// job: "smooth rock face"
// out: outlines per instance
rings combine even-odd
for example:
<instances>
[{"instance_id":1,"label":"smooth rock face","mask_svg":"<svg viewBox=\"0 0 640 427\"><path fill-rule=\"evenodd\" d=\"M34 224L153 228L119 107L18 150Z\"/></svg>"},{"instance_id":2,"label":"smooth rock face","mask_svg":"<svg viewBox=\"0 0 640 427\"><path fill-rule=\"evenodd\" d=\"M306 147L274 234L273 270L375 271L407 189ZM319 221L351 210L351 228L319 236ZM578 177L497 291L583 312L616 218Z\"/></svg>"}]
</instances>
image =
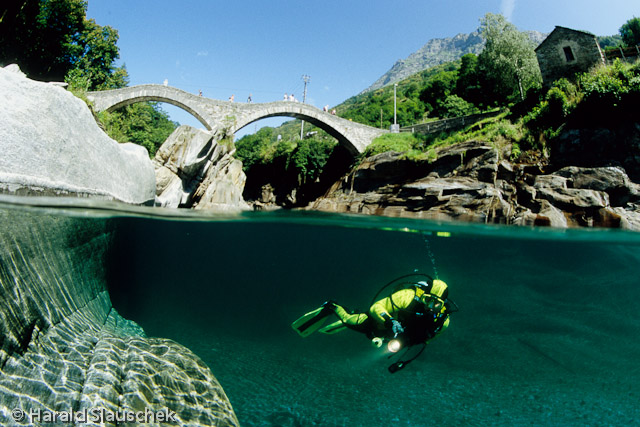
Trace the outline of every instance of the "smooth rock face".
<instances>
[{"instance_id":1,"label":"smooth rock face","mask_svg":"<svg viewBox=\"0 0 640 427\"><path fill-rule=\"evenodd\" d=\"M234 150L231 145L218 142L220 135L186 126L180 126L169 137L157 152L153 162L156 168L157 184L157 202L163 207L191 207L198 209L217 211L240 211L249 209L242 196L246 179L241 162L233 157Z\"/></svg>"},{"instance_id":2,"label":"smooth rock face","mask_svg":"<svg viewBox=\"0 0 640 427\"><path fill-rule=\"evenodd\" d=\"M312 203L308 208L334 212L347 212L445 220L457 219L478 222L506 223L524 225L548 225L558 227L595 226L637 229L640 216L640 185L632 182L622 167L566 167L548 175L537 169L513 164L508 161L509 147L501 152L483 143L471 141L444 148L437 153L437 159L433 161L412 162L405 159L398 153L387 152L364 160L349 176L334 185L325 196Z\"/></svg>"},{"instance_id":3,"label":"smooth rock face","mask_svg":"<svg viewBox=\"0 0 640 427\"><path fill-rule=\"evenodd\" d=\"M0 359L0 425L15 425L11 410L19 408L25 411L79 411L103 408L108 411L173 411L178 425L237 426L238 422L226 395L208 367L188 349L168 339L146 337L143 330L133 322L124 319L112 308L106 285L106 261L114 227L110 220L57 217L0 208ZM39 425L46 423L35 422L22 425Z\"/></svg>"},{"instance_id":4,"label":"smooth rock face","mask_svg":"<svg viewBox=\"0 0 640 427\"><path fill-rule=\"evenodd\" d=\"M136 204L148 204L153 202L155 194L155 173L145 148L132 144L120 144L108 137L99 127L85 103L61 87L28 79L14 66L0 69L0 151L0 194L96 197Z\"/></svg>"}]
</instances>

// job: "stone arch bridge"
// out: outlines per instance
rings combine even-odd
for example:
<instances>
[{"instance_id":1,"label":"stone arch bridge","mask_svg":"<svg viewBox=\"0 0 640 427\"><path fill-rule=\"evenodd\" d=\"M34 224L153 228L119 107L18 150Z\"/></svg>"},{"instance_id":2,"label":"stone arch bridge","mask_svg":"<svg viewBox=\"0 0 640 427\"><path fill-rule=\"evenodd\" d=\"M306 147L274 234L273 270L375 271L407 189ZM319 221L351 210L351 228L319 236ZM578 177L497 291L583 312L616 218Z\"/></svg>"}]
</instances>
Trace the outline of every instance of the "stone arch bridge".
<instances>
[{"instance_id":1,"label":"stone arch bridge","mask_svg":"<svg viewBox=\"0 0 640 427\"><path fill-rule=\"evenodd\" d=\"M251 104L216 100L196 95L168 86L151 84L134 86L120 89L92 92L87 93L87 97L93 104L95 111L112 111L130 104L146 101L166 102L185 110L194 116L210 131L223 131L229 134L233 134L244 127L260 119L279 116L287 116L304 120L324 130L355 155L363 152L373 139L387 132L382 130L337 117L307 104L285 101Z\"/></svg>"}]
</instances>

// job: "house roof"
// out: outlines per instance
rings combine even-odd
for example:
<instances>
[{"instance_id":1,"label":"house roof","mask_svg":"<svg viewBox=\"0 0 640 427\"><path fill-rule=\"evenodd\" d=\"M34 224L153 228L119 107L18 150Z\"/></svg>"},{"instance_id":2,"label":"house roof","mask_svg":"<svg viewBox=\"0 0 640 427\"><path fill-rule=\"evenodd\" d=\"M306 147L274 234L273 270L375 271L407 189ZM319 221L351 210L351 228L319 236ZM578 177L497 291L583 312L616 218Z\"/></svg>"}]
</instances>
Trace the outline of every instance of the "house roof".
<instances>
[{"instance_id":1,"label":"house roof","mask_svg":"<svg viewBox=\"0 0 640 427\"><path fill-rule=\"evenodd\" d=\"M551 39L553 35L558 33L559 32L571 32L576 33L594 38L595 40L596 36L595 35L589 32L579 30L575 30L570 28L560 26L556 26L552 32L536 47L536 51L549 40Z\"/></svg>"}]
</instances>

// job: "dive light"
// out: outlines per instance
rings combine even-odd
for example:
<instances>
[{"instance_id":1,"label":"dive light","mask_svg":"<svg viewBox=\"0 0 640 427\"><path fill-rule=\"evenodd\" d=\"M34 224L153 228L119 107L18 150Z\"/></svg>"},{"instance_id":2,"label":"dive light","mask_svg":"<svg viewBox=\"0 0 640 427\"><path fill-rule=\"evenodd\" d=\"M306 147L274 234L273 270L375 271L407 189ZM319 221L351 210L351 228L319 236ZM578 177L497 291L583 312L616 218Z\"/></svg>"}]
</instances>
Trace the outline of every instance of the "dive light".
<instances>
[{"instance_id":1,"label":"dive light","mask_svg":"<svg viewBox=\"0 0 640 427\"><path fill-rule=\"evenodd\" d=\"M399 351L402 347L402 343L397 339L393 339L389 341L387 347L388 351L395 353Z\"/></svg>"}]
</instances>

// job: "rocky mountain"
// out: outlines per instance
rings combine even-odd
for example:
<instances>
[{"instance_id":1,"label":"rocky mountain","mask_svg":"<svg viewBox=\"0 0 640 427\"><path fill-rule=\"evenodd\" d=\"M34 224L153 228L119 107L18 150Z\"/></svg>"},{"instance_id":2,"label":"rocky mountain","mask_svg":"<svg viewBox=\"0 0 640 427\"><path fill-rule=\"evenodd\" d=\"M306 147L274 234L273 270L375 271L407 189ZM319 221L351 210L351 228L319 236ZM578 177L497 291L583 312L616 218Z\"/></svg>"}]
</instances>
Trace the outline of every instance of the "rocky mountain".
<instances>
[{"instance_id":1,"label":"rocky mountain","mask_svg":"<svg viewBox=\"0 0 640 427\"><path fill-rule=\"evenodd\" d=\"M402 80L414 74L434 66L447 62L456 60L468 53L480 54L484 46L479 30L468 34L459 34L453 37L445 38L438 38L430 40L421 48L404 59L398 60L389 71L388 71L369 87L361 93L364 93L378 89L385 86ZM547 35L536 31L527 31L526 33L536 47Z\"/></svg>"}]
</instances>

